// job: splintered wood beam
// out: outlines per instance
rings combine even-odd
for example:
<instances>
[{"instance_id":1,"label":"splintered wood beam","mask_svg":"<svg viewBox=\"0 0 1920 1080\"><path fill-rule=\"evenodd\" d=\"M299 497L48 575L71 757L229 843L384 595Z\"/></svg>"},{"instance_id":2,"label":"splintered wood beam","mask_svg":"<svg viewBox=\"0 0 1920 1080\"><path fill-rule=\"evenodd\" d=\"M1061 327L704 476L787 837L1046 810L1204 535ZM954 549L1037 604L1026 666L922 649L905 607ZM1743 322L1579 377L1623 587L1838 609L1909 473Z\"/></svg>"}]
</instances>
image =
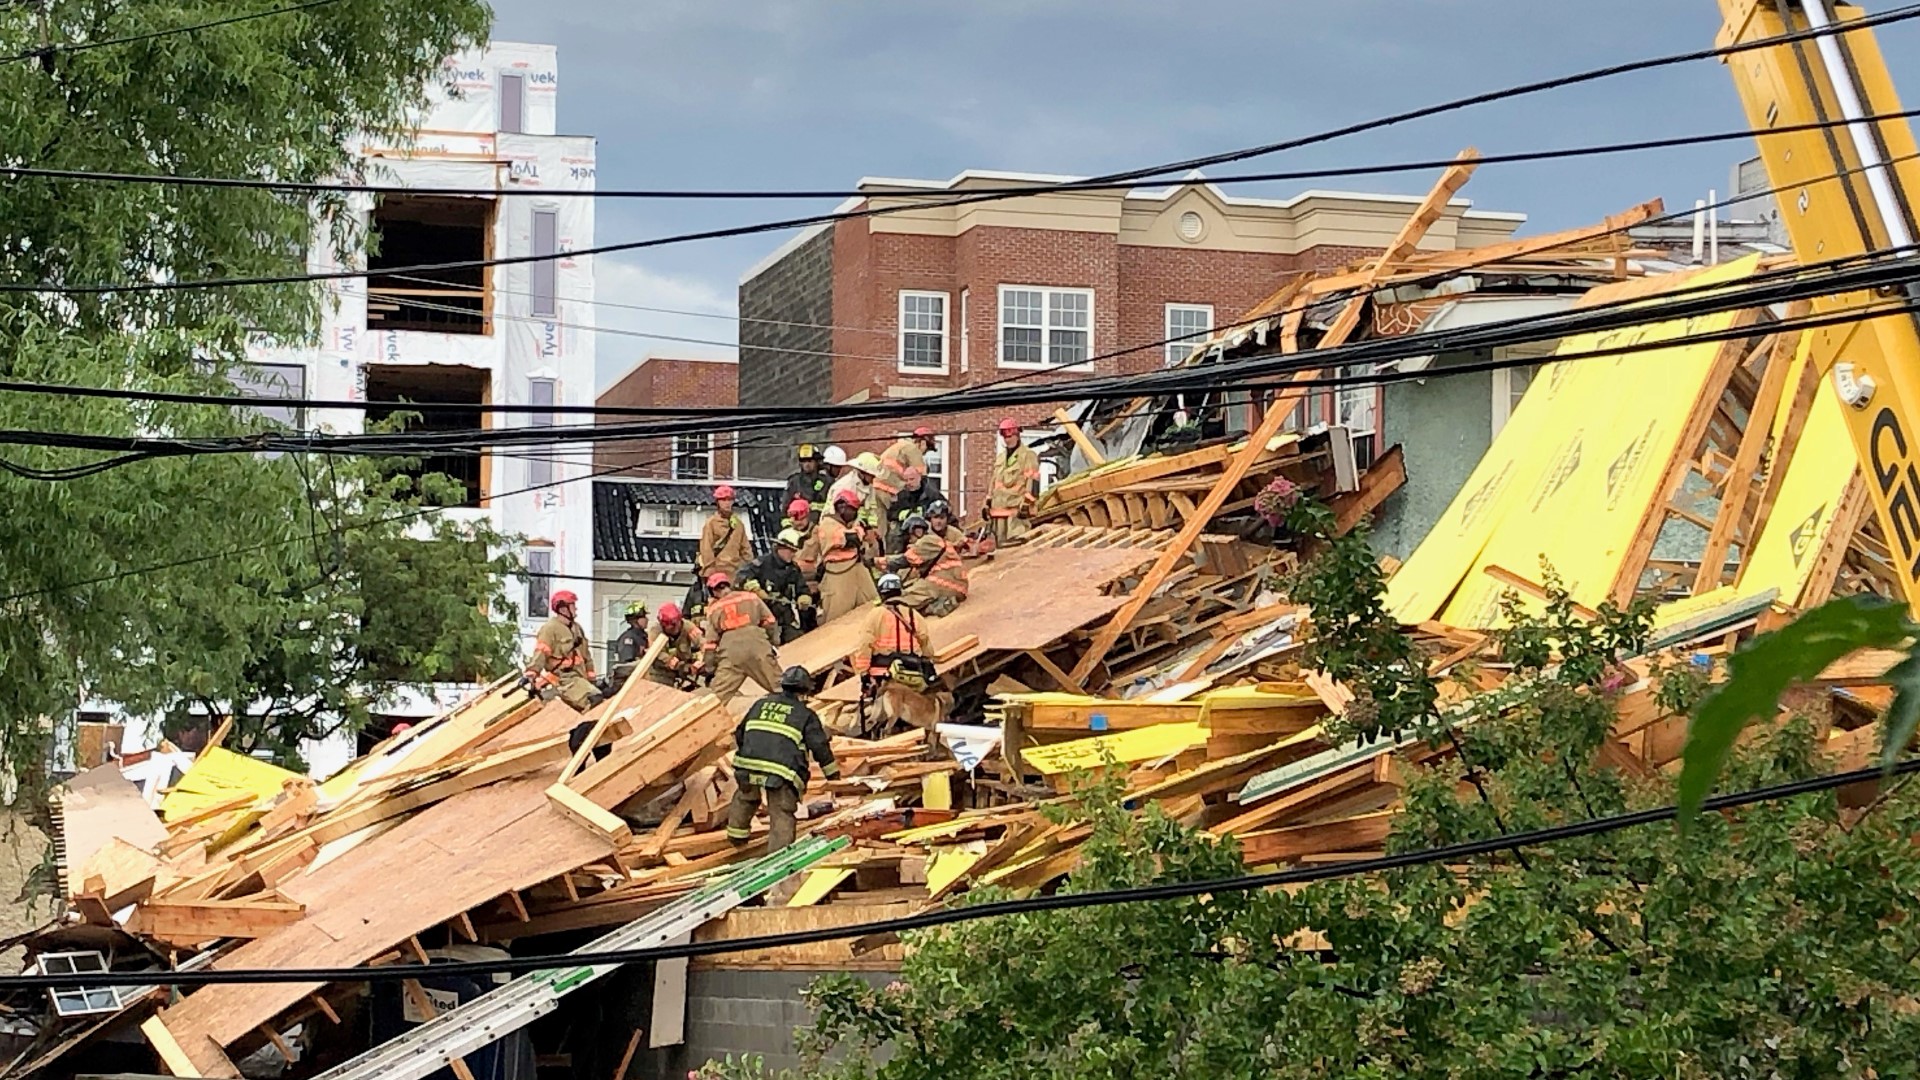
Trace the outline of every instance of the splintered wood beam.
<instances>
[{"instance_id":1,"label":"splintered wood beam","mask_svg":"<svg viewBox=\"0 0 1920 1080\"><path fill-rule=\"evenodd\" d=\"M1731 463L1727 468L1719 508L1701 556L1701 565L1692 585L1695 595L1719 586L1723 580L1727 555L1754 491L1753 479L1769 440L1800 338L1801 332L1776 332L1767 364L1755 393L1747 424ZM1789 322L1802 318L1811 310L1810 301L1797 301L1789 306L1785 318Z\"/></svg>"},{"instance_id":2,"label":"splintered wood beam","mask_svg":"<svg viewBox=\"0 0 1920 1080\"><path fill-rule=\"evenodd\" d=\"M1749 349L1748 338L1732 338L1721 343L1704 379L1701 393L1675 445L1675 452L1623 556L1607 596L1624 608L1637 593L1655 544L1685 477L1691 471L1699 447L1735 368L1745 359ZM1729 324L1732 331L1753 326L1762 316L1757 309L1744 309L1736 313Z\"/></svg>"},{"instance_id":3,"label":"splintered wood beam","mask_svg":"<svg viewBox=\"0 0 1920 1080\"><path fill-rule=\"evenodd\" d=\"M1281 391L1266 409L1260 424L1229 462L1200 505L1186 517L1179 533L1164 549L1121 609L1099 630L1070 674L1072 680L1083 685L1100 663L1207 528L1309 389L1294 385ZM1408 219L1360 284L1363 290L1384 274L1391 261L1413 251L1456 193L1472 175L1477 150L1464 149ZM1356 327L1369 297L1364 291L1350 299L1318 345L1329 349L1343 343ZM1317 369L1296 376L1296 382L1313 382L1326 373ZM1292 352L1295 346L1283 337L1283 351Z\"/></svg>"},{"instance_id":4,"label":"splintered wood beam","mask_svg":"<svg viewBox=\"0 0 1920 1080\"><path fill-rule=\"evenodd\" d=\"M555 784L545 790L550 804L571 820L606 839L616 849L632 840L631 828L625 821L564 784Z\"/></svg>"},{"instance_id":5,"label":"splintered wood beam","mask_svg":"<svg viewBox=\"0 0 1920 1080\"><path fill-rule=\"evenodd\" d=\"M564 785L578 772L616 717L625 707L628 698L636 687L644 680L644 673L649 671L668 643L668 635L660 634L655 637L633 671L612 698L605 705L586 738L576 750L561 771L557 783Z\"/></svg>"},{"instance_id":6,"label":"splintered wood beam","mask_svg":"<svg viewBox=\"0 0 1920 1080\"><path fill-rule=\"evenodd\" d=\"M137 907L133 921L139 933L178 942L195 942L218 938L257 938L300 920L306 911L303 905L281 901L250 900L214 901L150 901Z\"/></svg>"},{"instance_id":7,"label":"splintered wood beam","mask_svg":"<svg viewBox=\"0 0 1920 1080\"><path fill-rule=\"evenodd\" d=\"M1064 430L1086 458L1090 467L1099 467L1106 464L1106 459L1092 442L1078 423L1073 420L1065 408L1058 408L1053 415L1053 419Z\"/></svg>"},{"instance_id":8,"label":"splintered wood beam","mask_svg":"<svg viewBox=\"0 0 1920 1080\"><path fill-rule=\"evenodd\" d=\"M1593 224L1525 239L1450 251L1422 253L1413 259L1418 268L1424 270L1489 265L1537 254L1556 252L1597 239L1614 236L1663 212L1664 205L1661 199L1654 199Z\"/></svg>"},{"instance_id":9,"label":"splintered wood beam","mask_svg":"<svg viewBox=\"0 0 1920 1080\"><path fill-rule=\"evenodd\" d=\"M1046 656L1043 650L1036 648L1025 650L1027 654L1057 685L1064 692L1082 695L1087 693L1083 685Z\"/></svg>"},{"instance_id":10,"label":"splintered wood beam","mask_svg":"<svg viewBox=\"0 0 1920 1080\"><path fill-rule=\"evenodd\" d=\"M275 1048L288 1065L295 1064L296 1056L290 1044L269 1024L263 1024L257 1029Z\"/></svg>"}]
</instances>

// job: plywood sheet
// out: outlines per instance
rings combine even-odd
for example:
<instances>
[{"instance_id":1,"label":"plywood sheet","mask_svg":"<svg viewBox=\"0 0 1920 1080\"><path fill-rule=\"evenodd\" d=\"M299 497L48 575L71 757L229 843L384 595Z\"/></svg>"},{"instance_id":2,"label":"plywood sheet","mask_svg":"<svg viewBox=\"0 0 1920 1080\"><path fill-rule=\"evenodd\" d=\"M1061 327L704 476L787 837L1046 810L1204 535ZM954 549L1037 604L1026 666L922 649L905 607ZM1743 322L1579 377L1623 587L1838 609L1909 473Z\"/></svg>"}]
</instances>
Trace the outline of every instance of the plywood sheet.
<instances>
[{"instance_id":1,"label":"plywood sheet","mask_svg":"<svg viewBox=\"0 0 1920 1080\"><path fill-rule=\"evenodd\" d=\"M608 856L612 849L605 840L572 823L550 805L544 791L558 777L558 764L529 776L462 793L430 807L330 863L280 886L285 899L307 907L302 920L244 945L222 958L215 968L359 966L408 938L514 889L528 887ZM209 985L164 1012L166 1024L190 1050L208 1037L221 1046L230 1045L317 989L321 984Z\"/></svg>"},{"instance_id":2,"label":"plywood sheet","mask_svg":"<svg viewBox=\"0 0 1920 1080\"><path fill-rule=\"evenodd\" d=\"M1015 651L1046 647L1069 632L1116 612L1124 600L1103 594L1102 588L1152 560L1156 552L1140 549L1015 546L970 569L970 597L952 615L929 620L929 631L935 653L970 635L978 636L981 651ZM826 624L780 649L781 667L799 665L819 674L861 648L866 612L856 611Z\"/></svg>"},{"instance_id":3,"label":"plywood sheet","mask_svg":"<svg viewBox=\"0 0 1920 1080\"><path fill-rule=\"evenodd\" d=\"M143 798L138 788L122 776L117 765L112 763L80 773L65 785L61 803L61 826L65 859L76 891L82 886L81 871L93 855L118 839L144 851L153 851L168 837L167 830Z\"/></svg>"}]
</instances>

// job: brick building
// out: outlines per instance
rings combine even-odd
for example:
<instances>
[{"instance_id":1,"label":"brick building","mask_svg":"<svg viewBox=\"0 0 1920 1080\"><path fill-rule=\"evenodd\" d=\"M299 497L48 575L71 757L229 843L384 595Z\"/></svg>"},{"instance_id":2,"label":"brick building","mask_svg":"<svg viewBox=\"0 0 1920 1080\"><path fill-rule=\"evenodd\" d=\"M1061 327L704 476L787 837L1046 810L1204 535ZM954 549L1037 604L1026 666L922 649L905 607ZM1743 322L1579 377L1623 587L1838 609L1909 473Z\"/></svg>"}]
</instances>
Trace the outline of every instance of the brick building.
<instances>
[{"instance_id":1,"label":"brick building","mask_svg":"<svg viewBox=\"0 0 1920 1080\"><path fill-rule=\"evenodd\" d=\"M1188 347L1163 342L1232 321L1269 294L1290 270L1336 267L1385 247L1419 199L1415 197L1314 191L1283 200L1232 197L1197 177L1161 190L1046 192L1004 200L919 208L821 225L800 234L746 273L740 285L739 399L744 406L824 405L930 396L1018 376L1026 381L1153 370L1178 361ZM938 476L963 515L979 513L997 452L996 415L980 411L928 420L941 433ZM946 182L868 178L843 209L910 205L985 187L1052 184L1072 178L969 171ZM1506 240L1525 216L1471 211L1467 200L1455 200L1421 245L1444 250ZM791 441L810 438L839 442L850 452L875 447L911 420L791 433ZM789 467L785 449L744 450L742 468L748 475L784 476ZM1014 413L1029 428L1046 428L1051 406L1031 406Z\"/></svg>"},{"instance_id":2,"label":"brick building","mask_svg":"<svg viewBox=\"0 0 1920 1080\"><path fill-rule=\"evenodd\" d=\"M597 398L600 407L648 408L731 407L738 403L737 365L729 360L648 356ZM596 473L617 468L628 470L620 476L695 481L730 479L737 477L732 439L725 434L706 433L668 438L595 443L594 464ZM598 416L597 423L612 424L633 418Z\"/></svg>"}]
</instances>

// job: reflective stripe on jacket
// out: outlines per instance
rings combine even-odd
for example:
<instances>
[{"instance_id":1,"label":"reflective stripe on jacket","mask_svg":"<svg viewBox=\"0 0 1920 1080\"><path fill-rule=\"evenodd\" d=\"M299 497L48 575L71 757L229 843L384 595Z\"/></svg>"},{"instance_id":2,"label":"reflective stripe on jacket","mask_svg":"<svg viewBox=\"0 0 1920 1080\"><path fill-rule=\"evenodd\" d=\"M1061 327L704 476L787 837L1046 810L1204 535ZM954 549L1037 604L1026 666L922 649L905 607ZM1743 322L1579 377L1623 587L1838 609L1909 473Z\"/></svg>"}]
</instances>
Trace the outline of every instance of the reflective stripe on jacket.
<instances>
[{"instance_id":1,"label":"reflective stripe on jacket","mask_svg":"<svg viewBox=\"0 0 1920 1080\"><path fill-rule=\"evenodd\" d=\"M894 654L926 654L930 647L929 635L923 618L920 613L896 600L876 605L869 614L863 638L865 644L852 657L855 673L870 672L879 657Z\"/></svg>"},{"instance_id":2,"label":"reflective stripe on jacket","mask_svg":"<svg viewBox=\"0 0 1920 1080\"><path fill-rule=\"evenodd\" d=\"M763 697L750 707L735 733L736 751L733 764L736 770L782 780L790 784L798 791L804 791L810 774L809 755L820 764L824 776L831 780L839 775L839 767L832 753L830 740L817 714L798 698L784 691Z\"/></svg>"},{"instance_id":3,"label":"reflective stripe on jacket","mask_svg":"<svg viewBox=\"0 0 1920 1080\"><path fill-rule=\"evenodd\" d=\"M705 615L709 631L704 648L711 650L718 648L721 638L728 633L757 625L768 629L778 625L770 610L760 598L744 590L736 590L709 602Z\"/></svg>"},{"instance_id":4,"label":"reflective stripe on jacket","mask_svg":"<svg viewBox=\"0 0 1920 1080\"><path fill-rule=\"evenodd\" d=\"M968 575L958 548L947 537L929 532L910 545L904 555L906 562L922 577L964 597L968 590Z\"/></svg>"},{"instance_id":5,"label":"reflective stripe on jacket","mask_svg":"<svg viewBox=\"0 0 1920 1080\"><path fill-rule=\"evenodd\" d=\"M891 498L904 489L918 485L925 472L925 459L917 441L910 437L897 440L884 451L880 457L881 467L872 484L873 488Z\"/></svg>"}]
</instances>

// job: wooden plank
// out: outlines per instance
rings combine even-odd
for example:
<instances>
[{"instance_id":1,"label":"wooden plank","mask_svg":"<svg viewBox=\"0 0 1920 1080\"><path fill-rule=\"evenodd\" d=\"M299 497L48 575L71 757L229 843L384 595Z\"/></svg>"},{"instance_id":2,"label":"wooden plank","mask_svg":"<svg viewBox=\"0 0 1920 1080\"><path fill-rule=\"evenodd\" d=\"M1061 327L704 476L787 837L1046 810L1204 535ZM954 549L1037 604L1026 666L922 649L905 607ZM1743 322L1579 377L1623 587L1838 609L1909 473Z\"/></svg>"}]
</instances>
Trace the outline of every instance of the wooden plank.
<instances>
[{"instance_id":1,"label":"wooden plank","mask_svg":"<svg viewBox=\"0 0 1920 1080\"><path fill-rule=\"evenodd\" d=\"M182 1077L239 1078L241 1073L219 1048L210 1044L199 1048L198 1056L192 1055L158 1016L153 1016L142 1022L139 1029L171 1075Z\"/></svg>"},{"instance_id":2,"label":"wooden plank","mask_svg":"<svg viewBox=\"0 0 1920 1080\"><path fill-rule=\"evenodd\" d=\"M1085 695L1087 691L1082 684L1061 668L1040 649L1026 650L1026 655L1036 663L1056 684L1064 692Z\"/></svg>"},{"instance_id":3,"label":"wooden plank","mask_svg":"<svg viewBox=\"0 0 1920 1080\"><path fill-rule=\"evenodd\" d=\"M1087 460L1090 466L1096 468L1106 464L1106 459L1088 437L1077 422L1072 419L1064 407L1055 410L1053 418L1068 435Z\"/></svg>"},{"instance_id":4,"label":"wooden plank","mask_svg":"<svg viewBox=\"0 0 1920 1080\"><path fill-rule=\"evenodd\" d=\"M1335 515L1335 527L1337 535L1344 535L1373 513L1387 498L1402 488L1407 480L1402 448L1396 445L1378 458L1362 473L1359 490L1336 496L1331 505Z\"/></svg>"},{"instance_id":5,"label":"wooden plank","mask_svg":"<svg viewBox=\"0 0 1920 1080\"><path fill-rule=\"evenodd\" d=\"M612 1080L626 1080L627 1073L644 1033L643 1029L635 1028L630 1037L624 1052L612 1076Z\"/></svg>"},{"instance_id":6,"label":"wooden plank","mask_svg":"<svg viewBox=\"0 0 1920 1080\"><path fill-rule=\"evenodd\" d=\"M1518 573L1498 565L1488 565L1482 569L1487 576L1519 592L1545 601L1549 594L1543 585L1534 582ZM1590 621L1598 621L1599 615L1595 609L1568 599L1569 607L1573 612Z\"/></svg>"},{"instance_id":7,"label":"wooden plank","mask_svg":"<svg viewBox=\"0 0 1920 1080\"><path fill-rule=\"evenodd\" d=\"M1737 450L1726 470L1726 476L1713 526L1702 552L1700 567L1694 581L1693 592L1698 595L1722 584L1726 559L1755 488L1753 478L1759 471L1762 455L1771 439L1773 421L1777 415L1802 332L1776 332L1766 367L1752 403ZM1809 300L1791 303L1784 318L1791 322L1805 317L1811 309Z\"/></svg>"},{"instance_id":8,"label":"wooden plank","mask_svg":"<svg viewBox=\"0 0 1920 1080\"><path fill-rule=\"evenodd\" d=\"M569 823L544 795L553 773L514 778L461 794L426 808L323 865L282 884L284 899L305 905L307 914L301 921L244 944L217 959L211 968L348 967L364 964L408 939L509 891L530 887L611 855L611 844ZM204 1037L227 1047L323 987L315 982L256 985L215 984L197 990L161 1014L185 1044Z\"/></svg>"},{"instance_id":9,"label":"wooden plank","mask_svg":"<svg viewBox=\"0 0 1920 1080\"><path fill-rule=\"evenodd\" d=\"M557 782L564 785L575 775L603 737L609 725L625 706L635 688L647 680L643 677L664 650L669 640L665 634L657 634L627 680L621 686L613 698L607 703L585 739L562 769Z\"/></svg>"},{"instance_id":10,"label":"wooden plank","mask_svg":"<svg viewBox=\"0 0 1920 1080\"><path fill-rule=\"evenodd\" d=\"M129 928L135 932L172 941L190 943L219 938L256 938L298 921L305 913L303 905L282 901L259 900L229 901L162 901L143 902L136 910Z\"/></svg>"},{"instance_id":11,"label":"wooden plank","mask_svg":"<svg viewBox=\"0 0 1920 1080\"><path fill-rule=\"evenodd\" d=\"M1210 827L1208 831L1217 836L1249 832L1293 812L1362 784L1372 783L1374 770L1370 759L1334 773L1317 782L1280 794L1230 819Z\"/></svg>"},{"instance_id":12,"label":"wooden plank","mask_svg":"<svg viewBox=\"0 0 1920 1080\"><path fill-rule=\"evenodd\" d=\"M722 703L711 694L703 694L680 704L660 719L617 745L608 757L588 767L569 782L569 787L603 808L614 809L659 779L672 775L705 750L730 734L735 722Z\"/></svg>"},{"instance_id":13,"label":"wooden plank","mask_svg":"<svg viewBox=\"0 0 1920 1080\"><path fill-rule=\"evenodd\" d=\"M1392 809L1352 817L1239 835L1243 858L1249 867L1297 860L1310 855L1334 852L1374 849L1384 842L1398 813Z\"/></svg>"},{"instance_id":14,"label":"wooden plank","mask_svg":"<svg viewBox=\"0 0 1920 1080\"><path fill-rule=\"evenodd\" d=\"M632 841L631 829L625 821L564 784L553 784L545 793L552 804L569 818L617 847Z\"/></svg>"}]
</instances>

